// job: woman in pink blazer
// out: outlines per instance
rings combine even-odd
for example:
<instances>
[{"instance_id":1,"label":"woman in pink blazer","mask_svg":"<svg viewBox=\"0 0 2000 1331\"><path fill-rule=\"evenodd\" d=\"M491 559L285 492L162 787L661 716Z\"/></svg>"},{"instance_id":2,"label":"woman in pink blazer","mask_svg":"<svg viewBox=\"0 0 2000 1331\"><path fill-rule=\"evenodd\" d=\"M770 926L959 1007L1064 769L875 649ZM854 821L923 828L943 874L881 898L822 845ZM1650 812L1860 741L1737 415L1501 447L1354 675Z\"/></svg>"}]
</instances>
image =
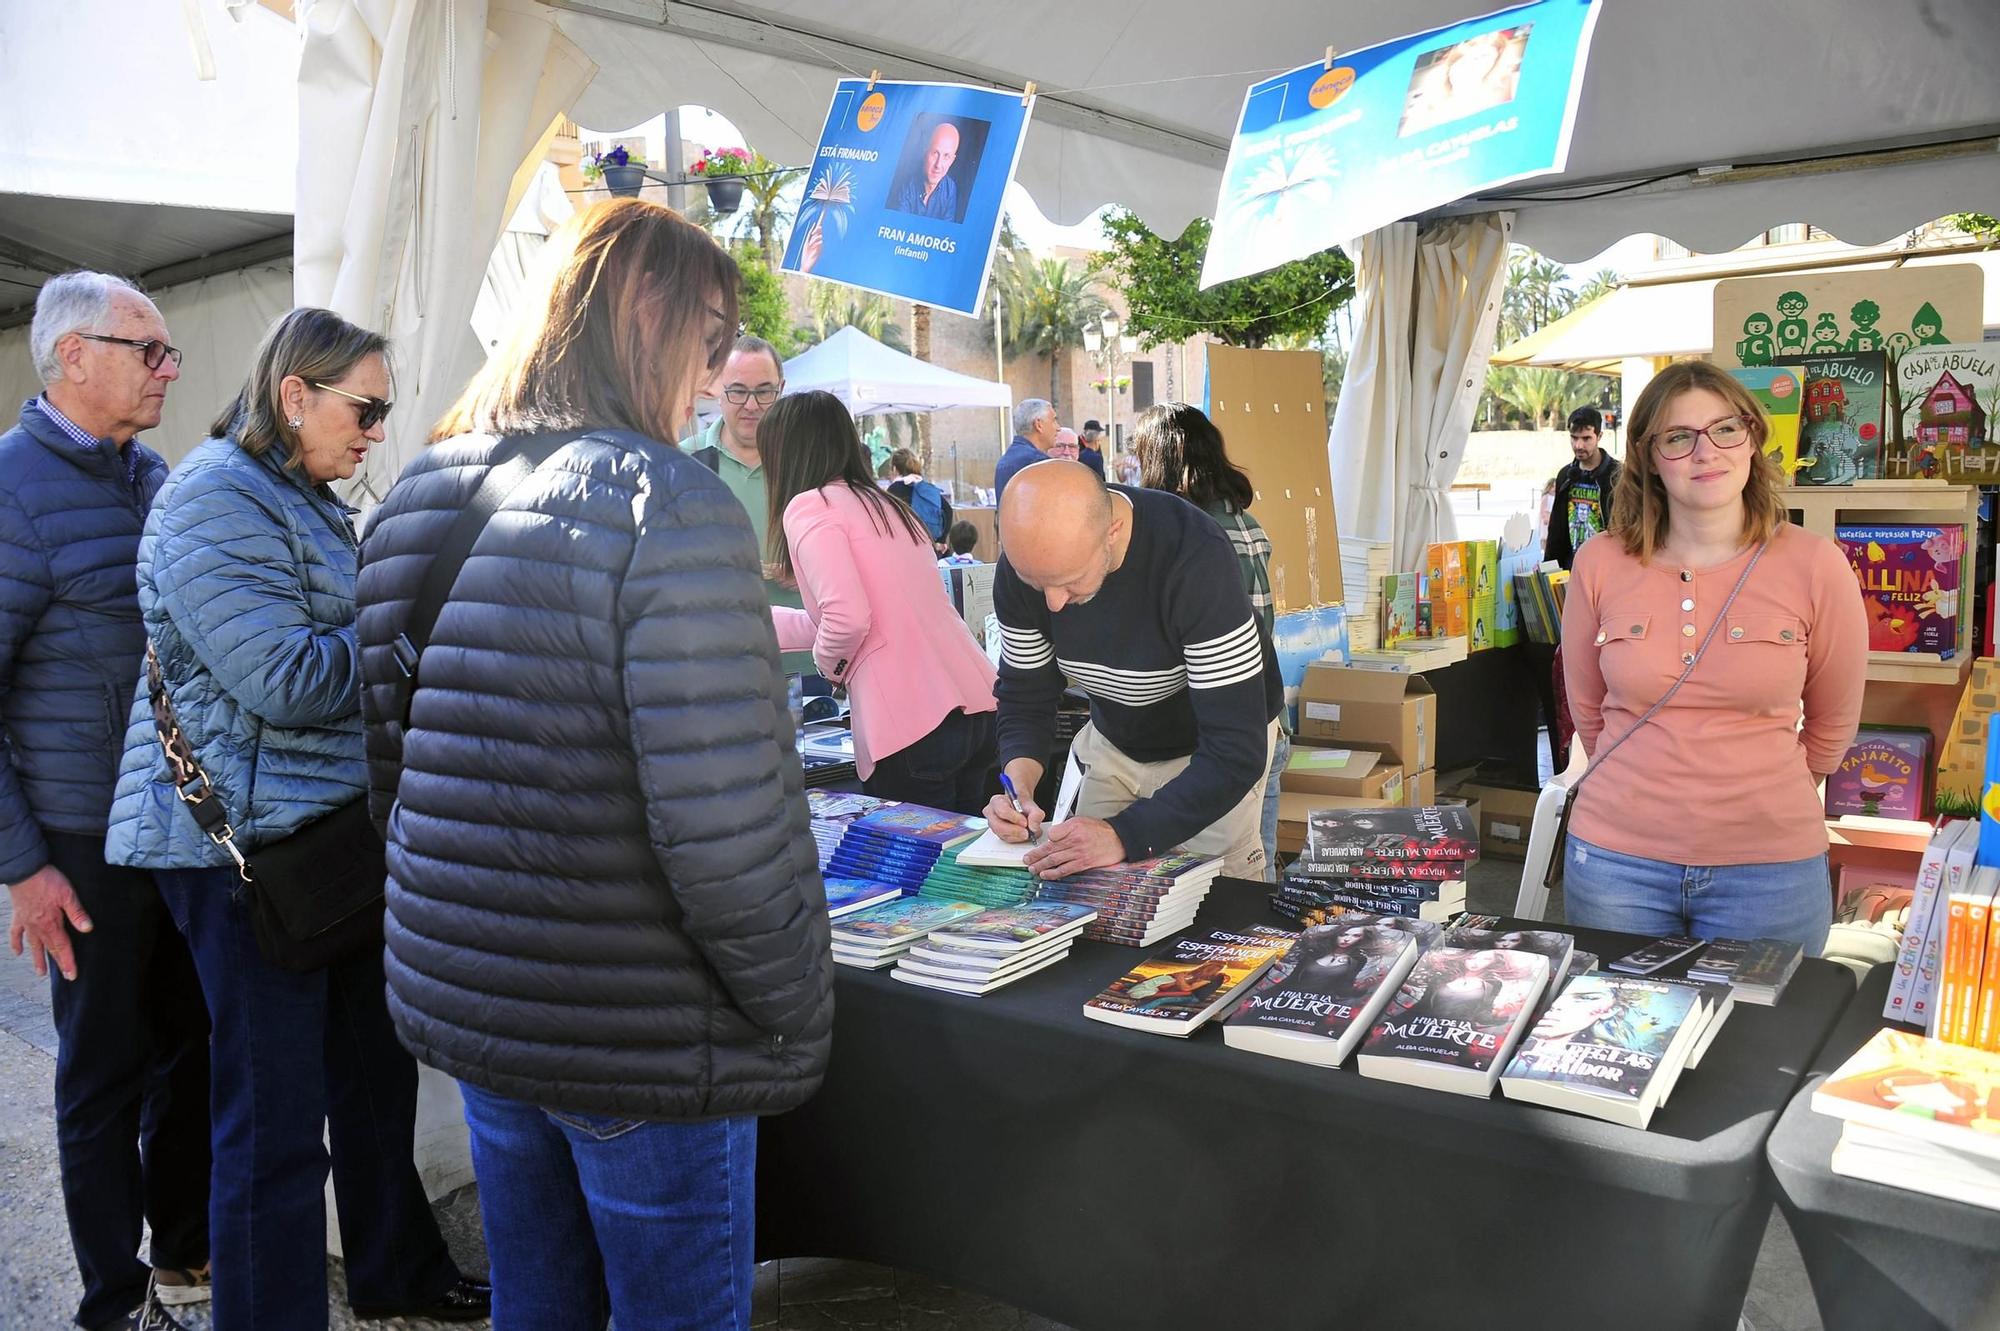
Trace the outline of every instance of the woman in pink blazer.
<instances>
[{"instance_id":1,"label":"woman in pink blazer","mask_svg":"<svg viewBox=\"0 0 2000 1331\"><path fill-rule=\"evenodd\" d=\"M869 795L977 815L996 786L995 671L945 594L928 534L909 509L873 484L863 447L844 405L829 392L811 391L783 398L766 413L757 429L770 503L769 556L777 579L796 580L805 609L773 608L781 649L812 651L820 671L851 698L857 769Z\"/></svg>"}]
</instances>

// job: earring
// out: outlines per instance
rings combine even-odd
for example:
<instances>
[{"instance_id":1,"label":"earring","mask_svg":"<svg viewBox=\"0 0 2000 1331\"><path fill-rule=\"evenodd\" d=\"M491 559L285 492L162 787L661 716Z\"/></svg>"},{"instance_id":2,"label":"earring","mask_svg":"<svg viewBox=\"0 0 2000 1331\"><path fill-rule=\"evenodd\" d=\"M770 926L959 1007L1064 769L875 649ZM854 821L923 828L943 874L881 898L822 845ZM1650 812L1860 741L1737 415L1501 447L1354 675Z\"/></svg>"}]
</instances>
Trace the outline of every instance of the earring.
<instances>
[{"instance_id":1,"label":"earring","mask_svg":"<svg viewBox=\"0 0 2000 1331\"><path fill-rule=\"evenodd\" d=\"M303 421L302 417L290 417L287 422L288 426L296 430L302 427Z\"/></svg>"}]
</instances>

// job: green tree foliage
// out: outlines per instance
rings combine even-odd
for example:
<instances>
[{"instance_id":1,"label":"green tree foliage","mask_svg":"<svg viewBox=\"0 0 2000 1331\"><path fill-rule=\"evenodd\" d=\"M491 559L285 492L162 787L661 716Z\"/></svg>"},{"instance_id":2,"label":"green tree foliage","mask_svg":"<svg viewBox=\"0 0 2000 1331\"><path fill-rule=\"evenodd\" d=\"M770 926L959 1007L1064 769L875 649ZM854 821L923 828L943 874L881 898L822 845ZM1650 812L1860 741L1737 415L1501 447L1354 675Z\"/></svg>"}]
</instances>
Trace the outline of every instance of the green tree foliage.
<instances>
[{"instance_id":1,"label":"green tree foliage","mask_svg":"<svg viewBox=\"0 0 2000 1331\"><path fill-rule=\"evenodd\" d=\"M1990 215L1975 213L1953 213L1942 219L1948 224L1976 239L1982 240L1990 245L2000 243L2000 220Z\"/></svg>"},{"instance_id":2,"label":"green tree foliage","mask_svg":"<svg viewBox=\"0 0 2000 1331\"><path fill-rule=\"evenodd\" d=\"M1060 352L1066 348L1082 346L1084 329L1097 323L1107 307L1089 271L1060 258L1037 259L1023 250L1016 250L996 265L995 279L1001 304L1006 349L1049 357L1050 403L1060 405L1058 375Z\"/></svg>"},{"instance_id":3,"label":"green tree foliage","mask_svg":"<svg viewBox=\"0 0 2000 1331\"><path fill-rule=\"evenodd\" d=\"M731 247L741 278L739 293L739 319L744 332L770 341L782 360L799 351L799 338L781 282L763 253L755 243L744 239Z\"/></svg>"},{"instance_id":4,"label":"green tree foliage","mask_svg":"<svg viewBox=\"0 0 2000 1331\"><path fill-rule=\"evenodd\" d=\"M1200 270L1213 226L1208 218L1193 219L1176 240L1156 236L1134 213L1115 211L1106 215L1103 228L1111 246L1096 266L1124 296L1129 310L1126 326L1147 348L1205 332L1233 346L1263 347L1285 337L1319 340L1333 311L1354 296L1353 267L1346 255L1334 249L1257 274L1200 290Z\"/></svg>"},{"instance_id":5,"label":"green tree foliage","mask_svg":"<svg viewBox=\"0 0 2000 1331\"><path fill-rule=\"evenodd\" d=\"M1491 427L1511 422L1528 429L1559 428L1571 407L1602 401L1607 383L1605 376L1531 366L1490 366L1478 418ZM1565 268L1521 246L1510 254L1506 288L1503 295L1496 345L1503 347L1520 340L1614 289L1622 279L1612 270L1601 270L1576 289L1568 288Z\"/></svg>"},{"instance_id":6,"label":"green tree foliage","mask_svg":"<svg viewBox=\"0 0 2000 1331\"><path fill-rule=\"evenodd\" d=\"M885 296L860 291L828 281L812 281L808 286L806 322L797 329L796 337L800 351L818 344L842 328L851 326L894 350L908 354L911 349L893 301ZM858 425L863 434L876 419L886 426L891 443L899 447L915 442L917 419L912 413L895 413L861 420Z\"/></svg>"}]
</instances>

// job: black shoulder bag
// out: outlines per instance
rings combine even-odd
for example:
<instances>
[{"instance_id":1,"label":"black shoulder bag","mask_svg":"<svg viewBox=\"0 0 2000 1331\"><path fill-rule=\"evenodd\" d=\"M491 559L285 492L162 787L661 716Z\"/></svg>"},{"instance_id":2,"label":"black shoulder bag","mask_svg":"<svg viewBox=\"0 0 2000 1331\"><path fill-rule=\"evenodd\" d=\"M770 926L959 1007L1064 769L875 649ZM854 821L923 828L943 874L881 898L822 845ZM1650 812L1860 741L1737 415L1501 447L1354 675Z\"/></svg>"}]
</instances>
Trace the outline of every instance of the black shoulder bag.
<instances>
[{"instance_id":1,"label":"black shoulder bag","mask_svg":"<svg viewBox=\"0 0 2000 1331\"><path fill-rule=\"evenodd\" d=\"M1553 888L1562 882L1571 814L1582 786L1618 748L1659 713L1689 679L1702 660L1767 546L1761 544L1753 554L1719 611L1708 632L1678 678L1633 726L1608 748L1591 760L1575 785L1569 788L1559 817L1549 862L1544 875L1544 888Z\"/></svg>"},{"instance_id":2,"label":"black shoulder bag","mask_svg":"<svg viewBox=\"0 0 2000 1331\"><path fill-rule=\"evenodd\" d=\"M370 817L365 795L248 855L238 846L225 809L177 722L154 645L147 642L147 678L155 725L180 797L203 832L235 861L261 955L275 965L301 973L316 970L371 947L382 947L386 851ZM416 688L416 665L464 563L495 510L542 462L577 435L569 433L503 440L477 492L454 521L425 576L405 630L391 648L403 677L398 686L396 715L407 725L408 709Z\"/></svg>"}]
</instances>

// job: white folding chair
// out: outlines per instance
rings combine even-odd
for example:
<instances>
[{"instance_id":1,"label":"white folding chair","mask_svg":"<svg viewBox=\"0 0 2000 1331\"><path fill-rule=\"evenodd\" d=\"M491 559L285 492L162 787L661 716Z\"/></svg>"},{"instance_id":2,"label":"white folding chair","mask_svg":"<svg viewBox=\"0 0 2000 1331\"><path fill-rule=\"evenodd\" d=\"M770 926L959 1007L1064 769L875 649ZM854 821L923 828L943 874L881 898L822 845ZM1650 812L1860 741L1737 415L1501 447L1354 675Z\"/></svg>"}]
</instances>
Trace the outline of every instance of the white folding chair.
<instances>
[{"instance_id":1,"label":"white folding chair","mask_svg":"<svg viewBox=\"0 0 2000 1331\"><path fill-rule=\"evenodd\" d=\"M1582 776L1588 762L1578 741L1573 735L1568 753L1567 766L1542 789L1536 805L1514 912L1517 917L1542 921L1547 908L1548 894L1545 880L1554 845L1562 807L1570 789Z\"/></svg>"}]
</instances>

